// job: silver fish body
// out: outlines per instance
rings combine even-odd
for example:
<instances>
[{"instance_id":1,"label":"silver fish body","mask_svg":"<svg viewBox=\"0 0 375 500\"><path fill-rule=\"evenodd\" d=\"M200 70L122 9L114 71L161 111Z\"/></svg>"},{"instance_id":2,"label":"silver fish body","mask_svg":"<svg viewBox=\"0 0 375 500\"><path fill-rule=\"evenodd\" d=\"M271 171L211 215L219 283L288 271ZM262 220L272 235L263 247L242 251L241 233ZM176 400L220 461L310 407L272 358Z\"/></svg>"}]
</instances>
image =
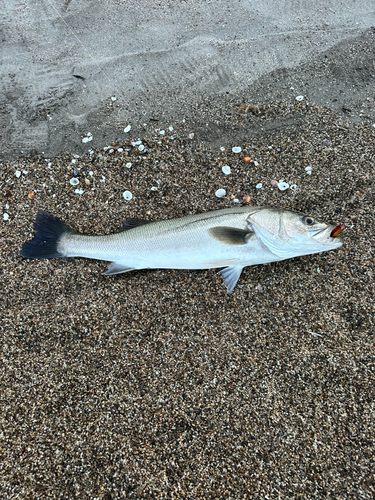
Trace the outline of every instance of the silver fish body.
<instances>
[{"instance_id":1,"label":"silver fish body","mask_svg":"<svg viewBox=\"0 0 375 500\"><path fill-rule=\"evenodd\" d=\"M239 207L208 212L176 219L157 221L145 221L128 218L121 232L102 236L89 236L74 232L58 219L45 212L39 212L34 227L35 235L33 240L25 243L20 254L30 258L83 257L108 261L112 262L104 274L109 275L147 268L184 269L226 268L221 271L227 286L228 292L232 291L242 271L243 267L283 260L297 256L321 252L340 247L342 243L341 237L333 238L330 235L335 226L323 223L303 214L279 208L259 207Z\"/></svg>"}]
</instances>

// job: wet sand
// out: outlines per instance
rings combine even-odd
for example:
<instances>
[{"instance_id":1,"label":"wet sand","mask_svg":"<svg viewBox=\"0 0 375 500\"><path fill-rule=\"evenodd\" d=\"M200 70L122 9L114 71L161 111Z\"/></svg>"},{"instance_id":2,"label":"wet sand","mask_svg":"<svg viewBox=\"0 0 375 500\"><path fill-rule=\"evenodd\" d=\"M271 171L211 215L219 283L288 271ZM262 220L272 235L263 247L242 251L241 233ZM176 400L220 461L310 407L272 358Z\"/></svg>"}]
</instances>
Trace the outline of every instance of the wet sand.
<instances>
[{"instance_id":1,"label":"wet sand","mask_svg":"<svg viewBox=\"0 0 375 500\"><path fill-rule=\"evenodd\" d=\"M10 218L1 221L0 250L1 329L0 380L2 407L0 419L0 481L3 498L83 498L98 499L137 498L357 498L374 498L374 274L374 126L356 123L310 101L281 98L264 106L245 97L231 101L223 111L230 128L250 131L256 121L259 132L256 138L210 148L193 127L176 114L174 119L145 126L142 153L130 144L139 138L130 131L105 150L100 148L74 159L74 151L52 158L25 158L0 164L2 209ZM249 194L253 205L280 206L298 210L332 223L346 223L344 246L340 250L245 269L234 292L229 296L218 271L148 270L110 277L101 276L107 264L87 259L27 260L18 255L23 242L30 238L37 210L47 210L81 232L98 235L115 231L128 216L156 220L234 206L233 199ZM269 184L274 178L298 186L281 192ZM223 187L228 194L220 200L213 193ZM75 172L81 184L74 187L68 182ZM223 164L232 167L229 177L221 173ZM123 199L124 190L132 191L132 201ZM231 153L232 146L242 146L241 154ZM248 165L241 160L246 154L253 160Z\"/></svg>"}]
</instances>

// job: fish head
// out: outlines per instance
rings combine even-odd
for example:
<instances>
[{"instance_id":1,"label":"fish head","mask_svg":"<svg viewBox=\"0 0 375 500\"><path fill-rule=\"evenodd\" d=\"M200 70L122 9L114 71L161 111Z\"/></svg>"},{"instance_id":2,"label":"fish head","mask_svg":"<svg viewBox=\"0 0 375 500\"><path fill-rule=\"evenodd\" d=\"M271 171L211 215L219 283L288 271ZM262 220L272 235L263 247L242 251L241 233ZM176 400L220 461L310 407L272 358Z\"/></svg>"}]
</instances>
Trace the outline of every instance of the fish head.
<instances>
[{"instance_id":1,"label":"fish head","mask_svg":"<svg viewBox=\"0 0 375 500\"><path fill-rule=\"evenodd\" d=\"M282 260L302 255L306 255L335 249L341 247L343 243L341 232L338 228L342 226L336 226L325 223L311 216L302 213L284 209L260 207L251 212L247 218L247 222L249 226L256 235L268 249Z\"/></svg>"}]
</instances>

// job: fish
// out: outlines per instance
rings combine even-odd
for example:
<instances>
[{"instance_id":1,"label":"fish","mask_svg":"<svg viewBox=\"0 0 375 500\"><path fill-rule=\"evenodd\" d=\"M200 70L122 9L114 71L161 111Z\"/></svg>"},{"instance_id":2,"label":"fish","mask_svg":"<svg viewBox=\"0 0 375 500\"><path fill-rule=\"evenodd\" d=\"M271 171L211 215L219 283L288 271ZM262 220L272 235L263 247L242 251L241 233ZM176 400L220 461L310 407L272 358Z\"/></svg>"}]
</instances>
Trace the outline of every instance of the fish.
<instances>
[{"instance_id":1,"label":"fish","mask_svg":"<svg viewBox=\"0 0 375 500\"><path fill-rule=\"evenodd\" d=\"M208 269L223 268L221 272L229 294L233 291L244 267L269 263L336 249L342 246L343 242L341 234L344 224L337 226L325 223L311 216L284 208L247 206L211 211L179 218L155 221L128 218L117 233L98 236L91 236L75 231L58 218L45 211L38 211L34 226L34 237L23 244L20 255L29 259L46 259L66 257L82 257L107 261L111 262L103 274L107 276L143 269Z\"/></svg>"}]
</instances>

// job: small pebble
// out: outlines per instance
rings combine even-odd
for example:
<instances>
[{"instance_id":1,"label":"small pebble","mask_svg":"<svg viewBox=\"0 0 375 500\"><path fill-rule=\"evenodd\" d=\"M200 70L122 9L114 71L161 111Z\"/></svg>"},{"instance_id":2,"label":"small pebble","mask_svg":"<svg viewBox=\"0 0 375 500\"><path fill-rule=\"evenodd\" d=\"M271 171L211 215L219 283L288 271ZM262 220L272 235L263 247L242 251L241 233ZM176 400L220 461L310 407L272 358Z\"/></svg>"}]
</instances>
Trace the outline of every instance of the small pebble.
<instances>
[{"instance_id":1,"label":"small pebble","mask_svg":"<svg viewBox=\"0 0 375 500\"><path fill-rule=\"evenodd\" d=\"M243 159L243 160L245 163L249 163L251 160L252 159L248 156L245 156Z\"/></svg>"},{"instance_id":2,"label":"small pebble","mask_svg":"<svg viewBox=\"0 0 375 500\"><path fill-rule=\"evenodd\" d=\"M244 204L245 203L249 203L251 201L251 197L248 195L244 195L242 200Z\"/></svg>"},{"instance_id":3,"label":"small pebble","mask_svg":"<svg viewBox=\"0 0 375 500\"><path fill-rule=\"evenodd\" d=\"M259 163L256 161L252 162L254 163L254 166L259 166Z\"/></svg>"},{"instance_id":4,"label":"small pebble","mask_svg":"<svg viewBox=\"0 0 375 500\"><path fill-rule=\"evenodd\" d=\"M226 165L222 167L222 171L225 175L229 175L231 172L231 170L229 166L227 165Z\"/></svg>"},{"instance_id":5,"label":"small pebble","mask_svg":"<svg viewBox=\"0 0 375 500\"><path fill-rule=\"evenodd\" d=\"M235 198L234 200L233 198L233 203L239 203L239 199Z\"/></svg>"},{"instance_id":6,"label":"small pebble","mask_svg":"<svg viewBox=\"0 0 375 500\"><path fill-rule=\"evenodd\" d=\"M271 186L273 187L277 187L278 185L278 181L276 180L271 180Z\"/></svg>"},{"instance_id":7,"label":"small pebble","mask_svg":"<svg viewBox=\"0 0 375 500\"><path fill-rule=\"evenodd\" d=\"M89 171L89 175L92 176L94 175L93 171Z\"/></svg>"},{"instance_id":8,"label":"small pebble","mask_svg":"<svg viewBox=\"0 0 375 500\"><path fill-rule=\"evenodd\" d=\"M189 139L193 139L194 137L194 133L190 133L188 136Z\"/></svg>"},{"instance_id":9,"label":"small pebble","mask_svg":"<svg viewBox=\"0 0 375 500\"><path fill-rule=\"evenodd\" d=\"M86 185L90 185L90 180L86 178L85 179L85 183Z\"/></svg>"},{"instance_id":10,"label":"small pebble","mask_svg":"<svg viewBox=\"0 0 375 500\"><path fill-rule=\"evenodd\" d=\"M15 175L18 179L21 175L21 171L17 170L15 173Z\"/></svg>"},{"instance_id":11,"label":"small pebble","mask_svg":"<svg viewBox=\"0 0 375 500\"><path fill-rule=\"evenodd\" d=\"M131 192L129 191L124 191L123 195L124 199L129 201L130 200L131 200L133 196Z\"/></svg>"},{"instance_id":12,"label":"small pebble","mask_svg":"<svg viewBox=\"0 0 375 500\"><path fill-rule=\"evenodd\" d=\"M129 162L125 164L125 167L129 169L131 168L132 164L133 163Z\"/></svg>"},{"instance_id":13,"label":"small pebble","mask_svg":"<svg viewBox=\"0 0 375 500\"><path fill-rule=\"evenodd\" d=\"M78 178L74 177L72 177L69 182L70 182L71 185L74 186L78 185L80 182Z\"/></svg>"},{"instance_id":14,"label":"small pebble","mask_svg":"<svg viewBox=\"0 0 375 500\"><path fill-rule=\"evenodd\" d=\"M220 151L224 152L225 151L225 147L220 147ZM375 124L374 125L375 127Z\"/></svg>"},{"instance_id":15,"label":"small pebble","mask_svg":"<svg viewBox=\"0 0 375 500\"><path fill-rule=\"evenodd\" d=\"M240 147L233 147L232 150L233 153L240 153L242 150L242 148Z\"/></svg>"},{"instance_id":16,"label":"small pebble","mask_svg":"<svg viewBox=\"0 0 375 500\"><path fill-rule=\"evenodd\" d=\"M165 135L165 130L160 130L159 134L161 135Z\"/></svg>"},{"instance_id":17,"label":"small pebble","mask_svg":"<svg viewBox=\"0 0 375 500\"><path fill-rule=\"evenodd\" d=\"M28 194L28 198L31 200L33 200L35 197L35 193L33 192L29 192Z\"/></svg>"},{"instance_id":18,"label":"small pebble","mask_svg":"<svg viewBox=\"0 0 375 500\"><path fill-rule=\"evenodd\" d=\"M129 125L124 128L124 132L127 133L131 130L131 125Z\"/></svg>"},{"instance_id":19,"label":"small pebble","mask_svg":"<svg viewBox=\"0 0 375 500\"><path fill-rule=\"evenodd\" d=\"M172 132L174 130L172 125L171 127L170 125L169 130L170 131Z\"/></svg>"},{"instance_id":20,"label":"small pebble","mask_svg":"<svg viewBox=\"0 0 375 500\"><path fill-rule=\"evenodd\" d=\"M3 218L5 221L9 220L9 214L8 213L4 213L3 216Z\"/></svg>"},{"instance_id":21,"label":"small pebble","mask_svg":"<svg viewBox=\"0 0 375 500\"><path fill-rule=\"evenodd\" d=\"M305 169L305 170L308 175L311 175L312 173L312 168L311 166L307 166Z\"/></svg>"},{"instance_id":22,"label":"small pebble","mask_svg":"<svg viewBox=\"0 0 375 500\"><path fill-rule=\"evenodd\" d=\"M117 98L115 97L111 97L111 99L113 102L116 101Z\"/></svg>"},{"instance_id":23,"label":"small pebble","mask_svg":"<svg viewBox=\"0 0 375 500\"><path fill-rule=\"evenodd\" d=\"M215 196L219 198L221 198L225 196L226 194L226 190L221 188L222 189L218 189L215 193Z\"/></svg>"},{"instance_id":24,"label":"small pebble","mask_svg":"<svg viewBox=\"0 0 375 500\"><path fill-rule=\"evenodd\" d=\"M156 191L159 189L155 186L153 186L152 188L151 186L151 191Z\"/></svg>"},{"instance_id":25,"label":"small pebble","mask_svg":"<svg viewBox=\"0 0 375 500\"><path fill-rule=\"evenodd\" d=\"M120 153L124 152L123 151L123 148L119 148L116 150Z\"/></svg>"}]
</instances>

